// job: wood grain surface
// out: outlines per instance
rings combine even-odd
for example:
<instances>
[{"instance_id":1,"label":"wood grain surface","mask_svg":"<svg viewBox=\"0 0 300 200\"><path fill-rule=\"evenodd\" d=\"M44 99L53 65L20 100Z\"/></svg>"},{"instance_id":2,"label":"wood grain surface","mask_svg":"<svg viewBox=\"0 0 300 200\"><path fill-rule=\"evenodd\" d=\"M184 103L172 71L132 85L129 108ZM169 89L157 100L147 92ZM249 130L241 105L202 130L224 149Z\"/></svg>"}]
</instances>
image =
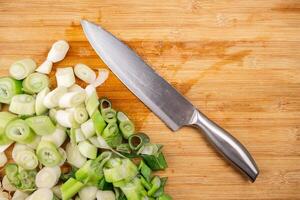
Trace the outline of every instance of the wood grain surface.
<instances>
[{"instance_id":1,"label":"wood grain surface","mask_svg":"<svg viewBox=\"0 0 300 200\"><path fill-rule=\"evenodd\" d=\"M255 183L250 183L238 173L219 156L196 130L189 128L183 128L174 134L133 95L121 83L113 74L98 91L100 96L106 96L112 99L115 108L125 111L135 122L139 130L148 133L154 142L165 145L164 151L170 167L160 174L170 177L166 190L175 200L264 199L275 200L300 199L300 0L257 0L253 1L239 0L110 0L63 0L57 1L47 0L0 0L0 74L5 75L10 64L19 59L30 57L36 60L39 64L44 60L51 45L55 40L62 39L69 41L71 48L65 60L54 65L55 67L70 66L80 62L87 64L95 69L106 66L97 56L88 43L80 27L80 19L84 18L100 24L125 42L136 51L161 75L171 83L207 115L233 134L247 147L256 160L261 172ZM51 79L55 80L53 71Z\"/></svg>"}]
</instances>

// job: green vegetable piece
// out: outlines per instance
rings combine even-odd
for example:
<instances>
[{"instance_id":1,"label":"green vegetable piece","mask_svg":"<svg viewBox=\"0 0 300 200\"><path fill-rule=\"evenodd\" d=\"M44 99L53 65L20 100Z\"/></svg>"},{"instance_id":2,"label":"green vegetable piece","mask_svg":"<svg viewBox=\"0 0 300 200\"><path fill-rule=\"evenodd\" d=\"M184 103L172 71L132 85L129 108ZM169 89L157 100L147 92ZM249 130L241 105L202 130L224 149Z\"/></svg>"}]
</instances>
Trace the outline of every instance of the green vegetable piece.
<instances>
[{"instance_id":1,"label":"green vegetable piece","mask_svg":"<svg viewBox=\"0 0 300 200\"><path fill-rule=\"evenodd\" d=\"M150 155L142 154L141 156L147 164L152 170L162 170L166 168L168 167L166 166L168 166L166 161L162 152L161 152L159 153L157 154L159 155Z\"/></svg>"},{"instance_id":2,"label":"green vegetable piece","mask_svg":"<svg viewBox=\"0 0 300 200\"><path fill-rule=\"evenodd\" d=\"M36 116L28 118L25 120L28 125L32 128L37 135L42 135L40 136L52 134L55 130L56 128L52 121L51 120L48 116Z\"/></svg>"},{"instance_id":3,"label":"green vegetable piece","mask_svg":"<svg viewBox=\"0 0 300 200\"><path fill-rule=\"evenodd\" d=\"M142 133L136 133L138 134L134 134L129 137L128 140L129 145L132 150L137 151L141 148L146 144L150 142L150 139L146 134Z\"/></svg>"},{"instance_id":4,"label":"green vegetable piece","mask_svg":"<svg viewBox=\"0 0 300 200\"><path fill-rule=\"evenodd\" d=\"M3 77L1 78L0 79L0 102L6 104L10 104L11 101L13 97L14 96L22 93L22 81L16 80L12 78L8 77Z\"/></svg>"},{"instance_id":5,"label":"green vegetable piece","mask_svg":"<svg viewBox=\"0 0 300 200\"><path fill-rule=\"evenodd\" d=\"M35 99L33 96L25 94L18 94L20 95L15 95L11 100L9 107L9 111L16 114L23 115L28 115L26 116L34 115L35 113Z\"/></svg>"},{"instance_id":6,"label":"green vegetable piece","mask_svg":"<svg viewBox=\"0 0 300 200\"><path fill-rule=\"evenodd\" d=\"M149 183L151 179L151 175L152 171L143 160L140 162L140 163L138 168L145 179L146 179Z\"/></svg>"},{"instance_id":7,"label":"green vegetable piece","mask_svg":"<svg viewBox=\"0 0 300 200\"><path fill-rule=\"evenodd\" d=\"M117 114L117 118L119 123L119 127L122 134L125 139L127 139L132 135L134 134L135 130L134 124L129 119L123 112L118 112Z\"/></svg>"},{"instance_id":8,"label":"green vegetable piece","mask_svg":"<svg viewBox=\"0 0 300 200\"><path fill-rule=\"evenodd\" d=\"M62 200L68 200L70 199L78 193L84 186L84 184L77 180L73 178L70 178L68 181L63 184L61 188L62 196Z\"/></svg>"},{"instance_id":9,"label":"green vegetable piece","mask_svg":"<svg viewBox=\"0 0 300 200\"><path fill-rule=\"evenodd\" d=\"M159 179L161 179L161 185L159 189L153 194L154 197L158 197L164 194L164 188L166 184L168 178L167 177L163 177Z\"/></svg>"},{"instance_id":10,"label":"green vegetable piece","mask_svg":"<svg viewBox=\"0 0 300 200\"><path fill-rule=\"evenodd\" d=\"M36 135L34 133L27 124L24 120L20 119L16 119L8 123L5 130L6 136L10 139L14 141L16 141L23 144L27 144L31 142L35 139Z\"/></svg>"},{"instance_id":11,"label":"green vegetable piece","mask_svg":"<svg viewBox=\"0 0 300 200\"><path fill-rule=\"evenodd\" d=\"M100 106L99 104L99 108L101 112L106 109L111 109L112 108L112 104L110 100L109 99L104 97L105 98L100 99L99 102Z\"/></svg>"},{"instance_id":12,"label":"green vegetable piece","mask_svg":"<svg viewBox=\"0 0 300 200\"><path fill-rule=\"evenodd\" d=\"M160 196L159 195L158 200L172 200L172 197L167 194L164 194Z\"/></svg>"},{"instance_id":13,"label":"green vegetable piece","mask_svg":"<svg viewBox=\"0 0 300 200\"><path fill-rule=\"evenodd\" d=\"M152 186L150 190L148 190L148 196L152 196L160 187L161 185L161 181L159 177L157 176L156 176L151 180L151 184Z\"/></svg>"},{"instance_id":14,"label":"green vegetable piece","mask_svg":"<svg viewBox=\"0 0 300 200\"><path fill-rule=\"evenodd\" d=\"M98 110L96 111L95 111L91 117L92 120L94 124L94 127L96 131L97 135L101 135L106 126L106 122L105 121Z\"/></svg>"},{"instance_id":15,"label":"green vegetable piece","mask_svg":"<svg viewBox=\"0 0 300 200\"><path fill-rule=\"evenodd\" d=\"M75 174L78 169L79 168L77 168L73 166L72 166L71 170L65 173L62 173L60 177L60 180L64 181L64 182L71 178L75 178Z\"/></svg>"},{"instance_id":16,"label":"green vegetable piece","mask_svg":"<svg viewBox=\"0 0 300 200\"><path fill-rule=\"evenodd\" d=\"M120 188L125 195L127 199L128 200L139 200L145 198L143 197L147 197L147 193L145 189L142 184L140 179L136 177L134 179L123 186L120 187Z\"/></svg>"},{"instance_id":17,"label":"green vegetable piece","mask_svg":"<svg viewBox=\"0 0 300 200\"><path fill-rule=\"evenodd\" d=\"M114 148L121 144L122 142L122 136L119 131L118 125L115 123L109 123L105 128L102 133L101 135L110 147Z\"/></svg>"},{"instance_id":18,"label":"green vegetable piece","mask_svg":"<svg viewBox=\"0 0 300 200\"><path fill-rule=\"evenodd\" d=\"M129 145L129 144L124 143L119 145L116 147L116 149L117 151L122 153L129 154L131 153L131 149Z\"/></svg>"},{"instance_id":19,"label":"green vegetable piece","mask_svg":"<svg viewBox=\"0 0 300 200\"><path fill-rule=\"evenodd\" d=\"M37 73L33 73L26 77L22 84L23 88L23 91L27 92L25 93L33 94L38 93L44 89L45 88L49 86L49 78L47 75L39 73L35 72Z\"/></svg>"},{"instance_id":20,"label":"green vegetable piece","mask_svg":"<svg viewBox=\"0 0 300 200\"><path fill-rule=\"evenodd\" d=\"M49 109L45 106L43 102L46 96L50 91L51 90L47 87L45 88L37 94L36 99L35 105L35 109L36 115L41 115L47 112L48 110Z\"/></svg>"},{"instance_id":21,"label":"green vegetable piece","mask_svg":"<svg viewBox=\"0 0 300 200\"><path fill-rule=\"evenodd\" d=\"M97 147L96 147L89 142L87 141L81 141L83 142L79 142L78 147L79 150L82 155L87 158L94 159L97 157Z\"/></svg>"},{"instance_id":22,"label":"green vegetable piece","mask_svg":"<svg viewBox=\"0 0 300 200\"><path fill-rule=\"evenodd\" d=\"M99 103L97 93L95 91L89 96L88 96L85 102L87 113L88 111L89 116L92 116L94 112L98 109Z\"/></svg>"},{"instance_id":23,"label":"green vegetable piece","mask_svg":"<svg viewBox=\"0 0 300 200\"><path fill-rule=\"evenodd\" d=\"M114 189L116 198L116 200L127 200L126 196L125 195L120 189L115 187Z\"/></svg>"},{"instance_id":24,"label":"green vegetable piece","mask_svg":"<svg viewBox=\"0 0 300 200\"><path fill-rule=\"evenodd\" d=\"M14 78L18 80L21 80L25 78L30 74L34 72L34 71L37 66L34 60L33 60L29 58L25 58L27 59L20 60L12 64L9 70L10 75Z\"/></svg>"},{"instance_id":25,"label":"green vegetable piece","mask_svg":"<svg viewBox=\"0 0 300 200\"><path fill-rule=\"evenodd\" d=\"M152 189L151 188L151 184L142 176L140 177L142 185L148 190Z\"/></svg>"},{"instance_id":26,"label":"green vegetable piece","mask_svg":"<svg viewBox=\"0 0 300 200\"><path fill-rule=\"evenodd\" d=\"M38 146L36 151L38 159L44 165L48 167L52 167L56 166L61 162L62 158L62 156L56 147L52 142L46 141L41 141Z\"/></svg>"},{"instance_id":27,"label":"green vegetable piece","mask_svg":"<svg viewBox=\"0 0 300 200\"><path fill-rule=\"evenodd\" d=\"M5 174L6 174L8 178L10 183L15 186L16 186L20 185L20 181L17 177L18 173L18 165L13 163L10 163L5 166Z\"/></svg>"},{"instance_id":28,"label":"green vegetable piece","mask_svg":"<svg viewBox=\"0 0 300 200\"><path fill-rule=\"evenodd\" d=\"M8 144L12 142L12 140L7 137L5 133L5 129L8 123L17 118L17 116L11 113L7 112L0 112L0 145L4 145Z\"/></svg>"},{"instance_id":29,"label":"green vegetable piece","mask_svg":"<svg viewBox=\"0 0 300 200\"><path fill-rule=\"evenodd\" d=\"M114 109L110 108L108 108L103 110L102 109L101 114L106 122L109 123L116 123L117 121L117 113Z\"/></svg>"},{"instance_id":30,"label":"green vegetable piece","mask_svg":"<svg viewBox=\"0 0 300 200\"><path fill-rule=\"evenodd\" d=\"M99 182L98 187L97 185L98 189L103 190L112 190L113 189L113 185L110 183L106 182L105 178L102 178Z\"/></svg>"}]
</instances>

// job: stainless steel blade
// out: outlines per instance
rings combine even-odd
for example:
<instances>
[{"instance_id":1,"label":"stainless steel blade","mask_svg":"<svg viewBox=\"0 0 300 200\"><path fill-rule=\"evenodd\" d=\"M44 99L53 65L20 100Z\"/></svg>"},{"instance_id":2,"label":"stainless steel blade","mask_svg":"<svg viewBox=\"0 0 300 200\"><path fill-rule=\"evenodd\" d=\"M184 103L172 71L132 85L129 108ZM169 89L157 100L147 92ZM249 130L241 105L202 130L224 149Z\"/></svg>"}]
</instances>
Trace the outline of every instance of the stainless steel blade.
<instances>
[{"instance_id":1,"label":"stainless steel blade","mask_svg":"<svg viewBox=\"0 0 300 200\"><path fill-rule=\"evenodd\" d=\"M104 62L121 81L146 105L161 119L174 131L180 128L181 126L189 124L195 110L195 107L183 96L174 88L160 76L150 67L133 51L126 45L115 37L113 35L97 25L82 19L81 24L85 34L94 49Z\"/></svg>"}]
</instances>

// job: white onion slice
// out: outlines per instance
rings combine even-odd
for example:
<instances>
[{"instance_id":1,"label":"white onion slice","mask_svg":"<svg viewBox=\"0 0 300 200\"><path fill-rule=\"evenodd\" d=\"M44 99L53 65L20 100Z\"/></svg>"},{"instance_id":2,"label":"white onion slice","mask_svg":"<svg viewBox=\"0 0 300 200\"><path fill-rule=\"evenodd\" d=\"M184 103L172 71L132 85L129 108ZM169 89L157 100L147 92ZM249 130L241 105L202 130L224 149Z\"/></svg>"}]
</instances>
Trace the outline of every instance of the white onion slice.
<instances>
[{"instance_id":1,"label":"white onion slice","mask_svg":"<svg viewBox=\"0 0 300 200\"><path fill-rule=\"evenodd\" d=\"M51 72L53 64L50 60L46 60L34 71L40 72L38 73L49 74Z\"/></svg>"},{"instance_id":2,"label":"white onion slice","mask_svg":"<svg viewBox=\"0 0 300 200\"><path fill-rule=\"evenodd\" d=\"M85 82L90 84L94 82L95 82L96 78L96 74L91 68L84 64L78 63L80 64L76 64L74 68L75 75L80 79Z\"/></svg>"},{"instance_id":3,"label":"white onion slice","mask_svg":"<svg viewBox=\"0 0 300 200\"><path fill-rule=\"evenodd\" d=\"M69 44L64 40L60 40L56 42L52 45L52 46L48 54L47 59L48 60L54 63L58 62L64 59L69 49Z\"/></svg>"}]
</instances>

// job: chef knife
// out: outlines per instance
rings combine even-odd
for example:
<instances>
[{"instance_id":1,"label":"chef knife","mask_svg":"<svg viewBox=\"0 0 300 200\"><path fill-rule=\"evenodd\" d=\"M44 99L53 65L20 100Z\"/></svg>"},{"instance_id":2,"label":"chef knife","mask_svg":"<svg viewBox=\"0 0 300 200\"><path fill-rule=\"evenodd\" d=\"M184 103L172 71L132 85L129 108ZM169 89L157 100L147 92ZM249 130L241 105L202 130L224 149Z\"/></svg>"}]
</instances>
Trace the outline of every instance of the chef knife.
<instances>
[{"instance_id":1,"label":"chef knife","mask_svg":"<svg viewBox=\"0 0 300 200\"><path fill-rule=\"evenodd\" d=\"M184 126L193 126L199 129L201 133L205 135L209 142L234 166L247 176L253 183L259 173L256 163L244 146L236 139L225 130L212 121L202 113L191 103L165 80L160 76L148 65L131 49L125 44L119 40L114 36L99 26L83 19L81 23L85 34L92 47L104 62L111 70L128 88L132 92L163 121L171 130L175 131Z\"/></svg>"}]
</instances>

